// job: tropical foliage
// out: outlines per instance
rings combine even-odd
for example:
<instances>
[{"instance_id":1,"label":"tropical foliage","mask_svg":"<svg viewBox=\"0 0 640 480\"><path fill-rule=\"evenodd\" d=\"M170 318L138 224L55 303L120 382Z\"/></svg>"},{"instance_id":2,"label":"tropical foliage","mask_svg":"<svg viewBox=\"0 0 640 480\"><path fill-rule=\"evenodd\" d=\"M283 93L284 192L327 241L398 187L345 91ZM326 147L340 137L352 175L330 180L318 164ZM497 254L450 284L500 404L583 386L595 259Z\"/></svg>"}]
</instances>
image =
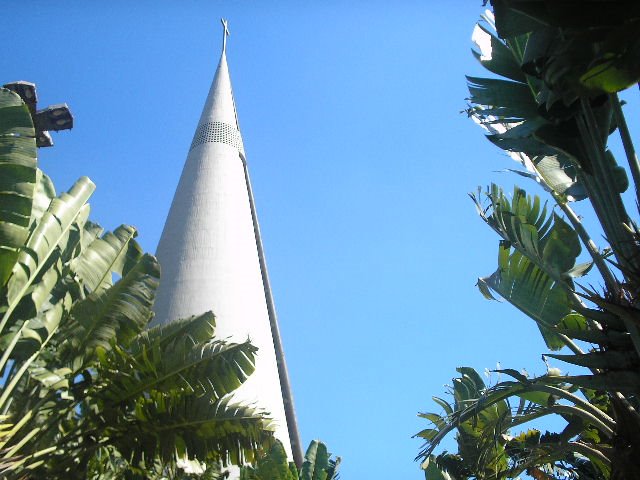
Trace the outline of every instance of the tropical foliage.
<instances>
[{"instance_id":1,"label":"tropical foliage","mask_svg":"<svg viewBox=\"0 0 640 480\"><path fill-rule=\"evenodd\" d=\"M622 195L629 186L627 175L607 145L610 134L620 134L635 192L635 201L640 205L640 167L617 92L640 81L640 7L626 2L600 2L538 1L492 0L494 15L488 11L472 35L480 49L473 54L493 76L489 78L468 77L470 96L469 116L488 132L487 138L520 164L517 174L532 180L545 192L547 202L517 186L511 196L494 184L472 195L481 218L499 235L498 270L477 282L485 298L506 300L537 323L549 351L544 357L582 368L582 374L565 375L550 366L546 374L534 379L511 369L499 370L500 381L489 387L472 368L460 368L450 391L453 403L434 397L442 412L420 414L433 425L417 434L427 442L419 454L427 479L487 479L514 478L524 472L538 479L569 478L636 478L640 446L640 373L640 310L640 233ZM578 201L584 210L590 205L608 245L599 248L573 207ZM529 423L551 415L563 424L559 431L543 433ZM458 453L433 453L444 437L455 430Z\"/></svg>"},{"instance_id":2,"label":"tropical foliage","mask_svg":"<svg viewBox=\"0 0 640 480\"><path fill-rule=\"evenodd\" d=\"M317 440L313 440L306 451L303 463L299 471L293 462L288 462L285 450L280 442L276 441L268 452L258 458L255 466L246 466L241 469L240 480L337 480L339 467L341 460L339 456L333 459L325 444Z\"/></svg>"},{"instance_id":3,"label":"tropical foliage","mask_svg":"<svg viewBox=\"0 0 640 480\"><path fill-rule=\"evenodd\" d=\"M234 403L230 395L253 372L255 349L250 343L235 344L214 340L215 321L212 313L146 330L161 270L154 256L143 253L135 240L136 229L123 225L109 233L88 220L88 200L95 187L88 178L80 178L69 191L57 196L49 178L38 168L35 134L31 113L18 94L0 88L0 372L0 477L5 478L188 478L187 469L194 466L214 477L220 466L254 460L255 453L271 444L272 434L263 412Z\"/></svg>"}]
</instances>

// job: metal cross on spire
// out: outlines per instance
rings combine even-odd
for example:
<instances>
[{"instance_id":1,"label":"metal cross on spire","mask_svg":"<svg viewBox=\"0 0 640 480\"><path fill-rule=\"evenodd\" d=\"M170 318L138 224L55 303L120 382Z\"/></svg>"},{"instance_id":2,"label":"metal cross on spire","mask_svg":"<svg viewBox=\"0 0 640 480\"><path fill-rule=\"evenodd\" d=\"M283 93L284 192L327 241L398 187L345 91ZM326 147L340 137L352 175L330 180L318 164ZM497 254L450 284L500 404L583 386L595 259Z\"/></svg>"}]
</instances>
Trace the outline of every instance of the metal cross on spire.
<instances>
[{"instance_id":1,"label":"metal cross on spire","mask_svg":"<svg viewBox=\"0 0 640 480\"><path fill-rule=\"evenodd\" d=\"M30 112L33 122L36 134L36 145L39 147L49 147L53 146L53 141L49 131L57 131L71 129L73 126L73 117L66 103L53 105L41 110L36 110L37 99L36 85L30 82L22 81L18 81L3 85L3 87L12 91L20 96L27 106Z\"/></svg>"},{"instance_id":2,"label":"metal cross on spire","mask_svg":"<svg viewBox=\"0 0 640 480\"><path fill-rule=\"evenodd\" d=\"M221 18L221 22L223 26L223 54L226 50L226 46L227 38L230 34L228 27L228 22L225 18Z\"/></svg>"}]
</instances>

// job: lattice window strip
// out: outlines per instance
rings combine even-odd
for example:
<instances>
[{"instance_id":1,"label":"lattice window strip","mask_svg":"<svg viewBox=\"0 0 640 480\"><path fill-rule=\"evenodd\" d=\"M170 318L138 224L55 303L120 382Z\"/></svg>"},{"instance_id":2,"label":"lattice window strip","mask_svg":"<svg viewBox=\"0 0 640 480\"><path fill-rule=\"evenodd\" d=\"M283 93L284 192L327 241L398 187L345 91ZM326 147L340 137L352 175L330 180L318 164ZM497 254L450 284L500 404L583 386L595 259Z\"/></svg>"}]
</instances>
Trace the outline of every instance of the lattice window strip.
<instances>
[{"instance_id":1,"label":"lattice window strip","mask_svg":"<svg viewBox=\"0 0 640 480\"><path fill-rule=\"evenodd\" d=\"M244 157L244 149L241 135L238 129L226 123L220 122L209 122L199 125L196 131L189 151L202 144L207 143L223 143L231 146L237 149Z\"/></svg>"}]
</instances>

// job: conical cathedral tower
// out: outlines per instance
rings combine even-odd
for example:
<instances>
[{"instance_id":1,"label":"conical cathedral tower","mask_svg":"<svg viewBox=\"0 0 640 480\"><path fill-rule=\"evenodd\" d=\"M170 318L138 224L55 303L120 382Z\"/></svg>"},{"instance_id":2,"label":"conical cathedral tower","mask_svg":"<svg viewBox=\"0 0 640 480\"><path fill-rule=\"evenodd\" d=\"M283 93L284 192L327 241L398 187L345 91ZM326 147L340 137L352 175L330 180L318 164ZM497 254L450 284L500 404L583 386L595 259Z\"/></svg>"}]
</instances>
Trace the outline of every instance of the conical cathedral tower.
<instances>
[{"instance_id":1,"label":"conical cathedral tower","mask_svg":"<svg viewBox=\"0 0 640 480\"><path fill-rule=\"evenodd\" d=\"M276 425L275 435L283 443L288 454L299 466L303 460L290 388L266 266L255 208L231 85L226 55L227 26L224 20L223 44L221 58L190 148L157 250L157 255L162 267L162 277L155 305L155 324L167 322L212 310L216 316L218 338L228 338L239 343L249 338L258 349L255 372L237 392L236 399L257 405L269 412Z\"/></svg>"}]
</instances>

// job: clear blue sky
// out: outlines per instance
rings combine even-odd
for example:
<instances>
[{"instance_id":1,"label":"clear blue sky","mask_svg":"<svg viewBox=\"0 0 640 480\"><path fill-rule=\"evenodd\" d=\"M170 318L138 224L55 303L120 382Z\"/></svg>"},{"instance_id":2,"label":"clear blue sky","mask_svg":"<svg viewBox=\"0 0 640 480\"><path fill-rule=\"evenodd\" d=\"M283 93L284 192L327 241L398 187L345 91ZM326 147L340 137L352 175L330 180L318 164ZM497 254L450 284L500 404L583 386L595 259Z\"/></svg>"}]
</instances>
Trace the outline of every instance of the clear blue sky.
<instances>
[{"instance_id":1,"label":"clear blue sky","mask_svg":"<svg viewBox=\"0 0 640 480\"><path fill-rule=\"evenodd\" d=\"M496 270L497 239L479 219L466 193L495 180L509 186L516 178L496 171L517 165L483 138L482 132L462 114L467 94L464 75L482 73L470 52L470 36L483 2L416 1L396 2L246 2L45 2L26 1L3 11L0 34L4 52L0 59L1 84L19 79L37 82L41 106L67 101L75 116L76 128L54 136L55 148L41 150L41 165L61 191L85 174L99 186L92 200L92 219L110 230L123 222L137 226L144 249L154 252L220 54L220 16L229 19L228 58L303 441L319 438L344 459L343 479L423 478L413 460L422 442L409 437L426 426L415 413L436 408L429 397L443 394L458 365L469 365L481 370L501 365L541 372L540 355L545 349L534 325L509 306L484 300L475 287L476 278Z\"/></svg>"}]
</instances>

